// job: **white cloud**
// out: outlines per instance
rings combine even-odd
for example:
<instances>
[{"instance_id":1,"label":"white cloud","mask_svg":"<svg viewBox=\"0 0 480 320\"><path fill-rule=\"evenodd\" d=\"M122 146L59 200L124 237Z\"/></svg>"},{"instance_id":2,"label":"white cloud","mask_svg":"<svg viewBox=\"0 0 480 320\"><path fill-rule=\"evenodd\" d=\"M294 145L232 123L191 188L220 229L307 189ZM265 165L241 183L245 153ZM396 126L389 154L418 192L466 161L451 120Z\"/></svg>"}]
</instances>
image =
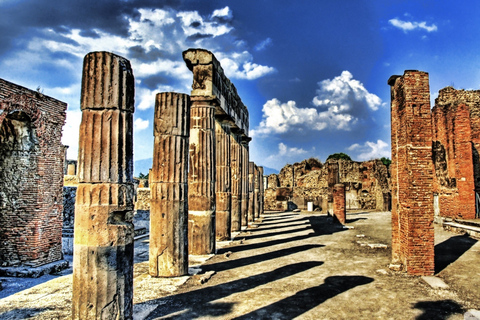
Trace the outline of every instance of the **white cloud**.
<instances>
[{"instance_id":1,"label":"white cloud","mask_svg":"<svg viewBox=\"0 0 480 320\"><path fill-rule=\"evenodd\" d=\"M412 31L418 29L424 30L428 32L433 32L438 30L437 26L434 24L429 25L424 21L420 22L412 21L404 21L396 18L388 20L390 21L388 22L395 27L400 29L404 31L405 32Z\"/></svg>"},{"instance_id":2,"label":"white cloud","mask_svg":"<svg viewBox=\"0 0 480 320\"><path fill-rule=\"evenodd\" d=\"M382 103L381 99L374 94L368 92L365 88L362 83L354 79L351 73L347 71L343 71L341 75L332 79L324 80L318 83L319 87L317 94L313 99L313 105L317 108L301 108L297 106L295 101L290 101L286 103L282 103L276 99L272 99L266 102L263 107L263 119L258 127L251 131L254 134L281 134L293 131L304 131L308 130L319 131L327 128L348 131L362 119L367 118L369 112L378 110Z\"/></svg>"},{"instance_id":3,"label":"white cloud","mask_svg":"<svg viewBox=\"0 0 480 320\"><path fill-rule=\"evenodd\" d=\"M268 47L272 45L272 39L270 38L266 38L266 39L257 44L254 48L255 51L260 51L264 50Z\"/></svg>"},{"instance_id":4,"label":"white cloud","mask_svg":"<svg viewBox=\"0 0 480 320\"><path fill-rule=\"evenodd\" d=\"M355 152L357 156L353 158L363 161L375 159L383 157L391 158L391 151L389 145L385 142L379 139L376 143L374 142L367 141L362 145L358 144L354 144L350 146L347 150Z\"/></svg>"},{"instance_id":5,"label":"white cloud","mask_svg":"<svg viewBox=\"0 0 480 320\"><path fill-rule=\"evenodd\" d=\"M134 129L138 131L140 131L148 128L149 124L149 120L144 120L140 118L137 118L134 122Z\"/></svg>"},{"instance_id":6,"label":"white cloud","mask_svg":"<svg viewBox=\"0 0 480 320\"><path fill-rule=\"evenodd\" d=\"M252 80L259 78L272 73L276 71L274 67L263 66L252 62L253 58L251 54L247 51L244 51L240 53L235 52L230 54L220 53L217 56L225 73L227 77L232 78Z\"/></svg>"},{"instance_id":7,"label":"white cloud","mask_svg":"<svg viewBox=\"0 0 480 320\"><path fill-rule=\"evenodd\" d=\"M278 152L274 153L263 159L262 158L263 165L273 168L281 169L287 162L292 162L301 161L301 159L305 158L306 154L314 152L315 148L309 151L302 149L304 148L289 147L283 143L278 143Z\"/></svg>"}]
</instances>

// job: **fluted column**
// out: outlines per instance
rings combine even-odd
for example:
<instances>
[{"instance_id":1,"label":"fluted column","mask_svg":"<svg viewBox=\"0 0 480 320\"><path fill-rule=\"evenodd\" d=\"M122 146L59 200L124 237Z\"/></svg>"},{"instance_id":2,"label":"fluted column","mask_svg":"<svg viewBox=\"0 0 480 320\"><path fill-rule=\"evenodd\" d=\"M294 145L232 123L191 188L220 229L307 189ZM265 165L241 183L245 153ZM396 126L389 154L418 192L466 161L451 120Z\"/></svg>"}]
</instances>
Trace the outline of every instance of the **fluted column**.
<instances>
[{"instance_id":1,"label":"fluted column","mask_svg":"<svg viewBox=\"0 0 480 320\"><path fill-rule=\"evenodd\" d=\"M150 216L149 270L150 275L154 277L174 277L188 274L188 168L188 160L190 121L190 99L188 95L170 92L156 94L154 122L154 147L153 164L150 176L151 203Z\"/></svg>"},{"instance_id":2,"label":"fluted column","mask_svg":"<svg viewBox=\"0 0 480 320\"><path fill-rule=\"evenodd\" d=\"M233 132L230 136L231 160L231 231L236 232L241 230L241 223L242 219L241 212L241 185L242 181L241 177L242 171L242 159L240 139L239 135Z\"/></svg>"},{"instance_id":3,"label":"fluted column","mask_svg":"<svg viewBox=\"0 0 480 320\"><path fill-rule=\"evenodd\" d=\"M75 209L75 222L73 278L72 319L131 319L133 306L133 201L134 197L133 174L133 123L134 101L134 77L128 60L108 52L93 52L85 56L83 70L81 103L82 117L80 128L78 167L79 184L77 190Z\"/></svg>"},{"instance_id":4,"label":"fluted column","mask_svg":"<svg viewBox=\"0 0 480 320\"><path fill-rule=\"evenodd\" d=\"M248 221L249 223L254 221L255 219L255 201L256 203L255 194L255 166L254 162L249 162L248 181L248 192L249 196L248 205Z\"/></svg>"},{"instance_id":5,"label":"fluted column","mask_svg":"<svg viewBox=\"0 0 480 320\"><path fill-rule=\"evenodd\" d=\"M249 186L248 181L249 163L248 140L245 139L245 137L242 137L242 145L241 149L242 157L242 188L241 192L242 192L241 204L242 218L241 222L242 226L248 226L248 216L249 194L248 190Z\"/></svg>"},{"instance_id":6,"label":"fluted column","mask_svg":"<svg viewBox=\"0 0 480 320\"><path fill-rule=\"evenodd\" d=\"M188 183L188 196L189 214L188 229L189 253L197 255L207 254L211 254L215 252L215 190L216 168L215 127L215 101L209 98L199 97L191 97L190 132L189 162Z\"/></svg>"},{"instance_id":7,"label":"fluted column","mask_svg":"<svg viewBox=\"0 0 480 320\"><path fill-rule=\"evenodd\" d=\"M258 167L259 173L259 215L263 215L264 211L264 191L265 187L264 182L264 175L263 177L264 170L262 166L260 166Z\"/></svg>"},{"instance_id":8,"label":"fluted column","mask_svg":"<svg viewBox=\"0 0 480 320\"><path fill-rule=\"evenodd\" d=\"M215 122L216 129L215 133L216 137L216 239L220 241L226 240L230 240L231 236L231 168L230 164L231 160L230 153L230 125L227 123L221 123L218 121Z\"/></svg>"}]
</instances>

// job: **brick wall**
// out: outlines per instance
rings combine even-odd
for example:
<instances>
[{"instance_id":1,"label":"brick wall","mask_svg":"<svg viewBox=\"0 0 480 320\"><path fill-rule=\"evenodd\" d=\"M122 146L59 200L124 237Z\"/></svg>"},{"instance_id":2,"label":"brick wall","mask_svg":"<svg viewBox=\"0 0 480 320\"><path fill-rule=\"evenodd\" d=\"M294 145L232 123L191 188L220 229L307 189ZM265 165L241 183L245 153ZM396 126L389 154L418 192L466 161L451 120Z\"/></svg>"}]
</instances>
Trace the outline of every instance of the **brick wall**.
<instances>
[{"instance_id":1,"label":"brick wall","mask_svg":"<svg viewBox=\"0 0 480 320\"><path fill-rule=\"evenodd\" d=\"M474 91L456 90L450 86L439 91L439 95L435 102L435 106L432 111L432 121L434 133L433 152L435 168L434 190L438 195L439 199L440 213L443 217L471 219L475 218L475 189L480 190L480 182L478 149L480 141L479 113L480 105L480 91Z\"/></svg>"},{"instance_id":2,"label":"brick wall","mask_svg":"<svg viewBox=\"0 0 480 320\"><path fill-rule=\"evenodd\" d=\"M60 260L62 256L63 193L64 148L61 142L62 128L65 121L66 104L37 92L0 79L0 212L0 266L36 266Z\"/></svg>"},{"instance_id":3,"label":"brick wall","mask_svg":"<svg viewBox=\"0 0 480 320\"><path fill-rule=\"evenodd\" d=\"M429 80L427 73L418 71L405 71L404 76L392 76L388 82L391 88L392 168L392 254L394 263L401 263L406 271L410 274L419 275L432 275L434 270L433 189L432 132L432 125L430 107Z\"/></svg>"}]
</instances>

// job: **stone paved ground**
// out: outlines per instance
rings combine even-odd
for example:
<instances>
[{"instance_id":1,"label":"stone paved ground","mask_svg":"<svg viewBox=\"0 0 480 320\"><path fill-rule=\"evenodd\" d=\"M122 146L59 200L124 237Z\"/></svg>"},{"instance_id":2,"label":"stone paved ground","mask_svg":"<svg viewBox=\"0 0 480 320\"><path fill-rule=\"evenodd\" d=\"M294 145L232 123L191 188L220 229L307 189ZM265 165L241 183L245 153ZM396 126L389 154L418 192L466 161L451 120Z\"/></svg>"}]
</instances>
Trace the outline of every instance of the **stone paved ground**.
<instances>
[{"instance_id":1,"label":"stone paved ground","mask_svg":"<svg viewBox=\"0 0 480 320\"><path fill-rule=\"evenodd\" d=\"M191 266L196 265L191 271L199 272L196 276L171 279L152 279L146 274L148 241L137 241L136 247L134 319L364 319L463 319L463 314L469 309L480 309L480 243L473 239L436 228L436 281L448 285L447 289L434 289L420 277L413 277L389 270L390 256L390 213L366 212L348 213L346 224L354 229L344 229L337 226L326 215L285 212L262 215L262 220L237 236L232 243L222 243L217 255L204 262L209 257L192 257ZM71 292L71 275L66 275L0 299L0 319L62 319L70 317Z\"/></svg>"}]
</instances>

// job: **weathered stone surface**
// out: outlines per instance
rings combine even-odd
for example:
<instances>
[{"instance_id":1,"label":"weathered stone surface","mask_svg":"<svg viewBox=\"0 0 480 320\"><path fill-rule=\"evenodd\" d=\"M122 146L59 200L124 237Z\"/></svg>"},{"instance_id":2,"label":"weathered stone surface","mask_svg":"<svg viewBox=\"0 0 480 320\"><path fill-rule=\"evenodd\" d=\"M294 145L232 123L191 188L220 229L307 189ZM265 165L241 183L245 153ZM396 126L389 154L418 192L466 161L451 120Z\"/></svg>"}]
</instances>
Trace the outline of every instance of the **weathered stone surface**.
<instances>
[{"instance_id":1,"label":"weathered stone surface","mask_svg":"<svg viewBox=\"0 0 480 320\"><path fill-rule=\"evenodd\" d=\"M434 269L433 191L432 128L430 105L429 80L427 73L418 71L405 71L404 76L392 76L388 82L391 87L392 162L391 166L392 180L392 257L393 263L401 263L409 274L422 275L433 275Z\"/></svg>"},{"instance_id":2,"label":"weathered stone surface","mask_svg":"<svg viewBox=\"0 0 480 320\"><path fill-rule=\"evenodd\" d=\"M249 209L249 164L249 138L242 137L241 150L242 161L241 188L242 195L241 196L241 210L242 214L241 223L243 227L248 225L249 213L248 215Z\"/></svg>"},{"instance_id":3,"label":"weathered stone surface","mask_svg":"<svg viewBox=\"0 0 480 320\"><path fill-rule=\"evenodd\" d=\"M255 219L255 207L256 203L255 194L255 167L256 167L254 162L249 162L248 183L248 193L249 197L248 204L248 215L247 220L249 223L254 221Z\"/></svg>"},{"instance_id":4,"label":"weathered stone surface","mask_svg":"<svg viewBox=\"0 0 480 320\"><path fill-rule=\"evenodd\" d=\"M390 210L390 189L388 168L379 160L374 160L362 162L329 159L324 166L317 159L309 159L301 162L285 166L278 175L272 174L267 177L268 186L265 191L265 210L286 210L289 201L291 207L307 210L307 202L312 202L315 210L328 212L328 202L333 200L332 195L333 187L337 181L345 185L346 195L346 209ZM277 198L276 190L283 189L275 186L281 185L292 190L290 196ZM295 184L295 188L287 187Z\"/></svg>"},{"instance_id":5,"label":"weathered stone surface","mask_svg":"<svg viewBox=\"0 0 480 320\"><path fill-rule=\"evenodd\" d=\"M188 177L188 159L190 124L190 100L188 95L169 92L156 94L154 130L155 143L154 148L153 165L150 174L151 201L149 259L149 274L154 277L174 277L188 274Z\"/></svg>"},{"instance_id":6,"label":"weathered stone surface","mask_svg":"<svg viewBox=\"0 0 480 320\"><path fill-rule=\"evenodd\" d=\"M189 251L190 254L210 254L215 252L215 181L216 177L215 138L215 108L214 101L210 99L192 98L192 102L190 120L190 139L189 158L188 187L188 202L189 210L188 227L189 231L188 235Z\"/></svg>"},{"instance_id":7,"label":"weathered stone surface","mask_svg":"<svg viewBox=\"0 0 480 320\"><path fill-rule=\"evenodd\" d=\"M242 158L241 149L242 147L240 143L241 137L236 133L232 132L230 136L230 146L231 150L230 154L231 160L230 164L231 172L231 231L240 231L242 218L241 213L241 201L242 193L241 195L242 181Z\"/></svg>"},{"instance_id":8,"label":"weathered stone surface","mask_svg":"<svg viewBox=\"0 0 480 320\"><path fill-rule=\"evenodd\" d=\"M0 267L36 267L62 259L62 220L63 205L62 196L64 161L64 148L61 142L62 128L65 121L65 112L67 105L63 102L4 80L0 78L0 247Z\"/></svg>"},{"instance_id":9,"label":"weathered stone surface","mask_svg":"<svg viewBox=\"0 0 480 320\"><path fill-rule=\"evenodd\" d=\"M215 122L216 150L216 239L221 241L230 240L231 236L231 165L230 126L228 122L221 123L218 121Z\"/></svg>"},{"instance_id":10,"label":"weathered stone surface","mask_svg":"<svg viewBox=\"0 0 480 320\"><path fill-rule=\"evenodd\" d=\"M95 52L85 55L82 83L82 97L81 101L82 117L78 158L79 180L76 197L75 222L72 315L73 319L131 319L133 304L133 244L134 228L132 223L134 203L133 162L133 137L134 83L133 74L128 60L107 52Z\"/></svg>"}]
</instances>

